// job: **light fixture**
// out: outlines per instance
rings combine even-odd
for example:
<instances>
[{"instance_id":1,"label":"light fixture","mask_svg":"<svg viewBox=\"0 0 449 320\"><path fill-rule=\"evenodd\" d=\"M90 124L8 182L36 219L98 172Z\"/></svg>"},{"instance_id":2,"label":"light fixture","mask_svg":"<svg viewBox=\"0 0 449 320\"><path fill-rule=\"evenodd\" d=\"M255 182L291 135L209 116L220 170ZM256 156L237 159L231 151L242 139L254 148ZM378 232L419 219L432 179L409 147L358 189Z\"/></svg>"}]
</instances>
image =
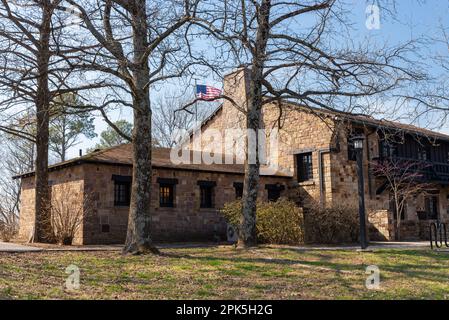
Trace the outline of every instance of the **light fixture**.
<instances>
[{"instance_id":1,"label":"light fixture","mask_svg":"<svg viewBox=\"0 0 449 320\"><path fill-rule=\"evenodd\" d=\"M365 138L363 135L352 136L351 140L354 144L354 148L357 149L363 149L363 145Z\"/></svg>"},{"instance_id":2,"label":"light fixture","mask_svg":"<svg viewBox=\"0 0 449 320\"><path fill-rule=\"evenodd\" d=\"M364 182L363 157L363 146L365 138L363 135L356 135L351 138L356 152L357 164L358 188L359 215L360 223L360 239L361 249L364 250L368 247L368 243L366 233L366 223L365 200L365 194L364 190L365 186Z\"/></svg>"}]
</instances>

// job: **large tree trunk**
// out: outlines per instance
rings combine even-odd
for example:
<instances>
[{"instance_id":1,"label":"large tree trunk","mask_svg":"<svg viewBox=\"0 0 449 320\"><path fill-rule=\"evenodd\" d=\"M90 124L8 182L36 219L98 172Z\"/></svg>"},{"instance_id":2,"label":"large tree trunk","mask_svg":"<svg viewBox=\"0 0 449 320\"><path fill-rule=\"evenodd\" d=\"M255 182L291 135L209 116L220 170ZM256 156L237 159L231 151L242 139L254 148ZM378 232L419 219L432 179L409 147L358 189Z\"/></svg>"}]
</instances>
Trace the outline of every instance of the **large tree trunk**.
<instances>
[{"instance_id":1,"label":"large tree trunk","mask_svg":"<svg viewBox=\"0 0 449 320\"><path fill-rule=\"evenodd\" d=\"M241 225L239 233L239 246L246 247L257 246L256 219L256 213L257 197L259 185L260 166L259 151L259 137L258 130L262 128L262 88L263 72L267 42L269 34L269 23L270 9L271 5L270 0L263 0L257 19L259 24L255 47L255 54L252 61L247 114L246 119L247 129L253 132L256 142L250 144L247 138L245 169L244 187Z\"/></svg>"},{"instance_id":2,"label":"large tree trunk","mask_svg":"<svg viewBox=\"0 0 449 320\"><path fill-rule=\"evenodd\" d=\"M35 100L36 110L36 154L35 177L36 190L35 195L35 223L34 242L47 242L52 241L52 230L50 220L50 208L51 202L48 183L48 155L49 133L49 116L50 94L48 85L49 49L49 43L51 31L51 22L52 10L49 5L48 1L44 1L42 7L42 23L40 29L40 38L37 59L39 75L37 81L37 92Z\"/></svg>"},{"instance_id":3,"label":"large tree trunk","mask_svg":"<svg viewBox=\"0 0 449 320\"><path fill-rule=\"evenodd\" d=\"M158 249L153 245L150 232L151 216L151 194L152 172L151 160L152 152L151 117L151 111L149 95L149 71L148 62L141 61L141 57L148 45L148 40L145 1L136 1L135 7L132 13L133 29L134 60L135 64L132 68L135 88L133 92L134 123L133 138L133 172L132 191L126 242L124 249L124 253L138 254L155 253L159 253Z\"/></svg>"}]
</instances>

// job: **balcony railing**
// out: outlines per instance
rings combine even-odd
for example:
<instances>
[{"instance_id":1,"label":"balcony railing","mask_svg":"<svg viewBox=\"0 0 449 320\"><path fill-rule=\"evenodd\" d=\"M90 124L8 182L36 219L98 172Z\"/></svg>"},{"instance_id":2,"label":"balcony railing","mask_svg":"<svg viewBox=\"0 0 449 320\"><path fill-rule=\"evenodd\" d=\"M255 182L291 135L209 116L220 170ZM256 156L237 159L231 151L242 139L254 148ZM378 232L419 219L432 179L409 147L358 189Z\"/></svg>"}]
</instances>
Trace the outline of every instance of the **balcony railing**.
<instances>
[{"instance_id":1,"label":"balcony railing","mask_svg":"<svg viewBox=\"0 0 449 320\"><path fill-rule=\"evenodd\" d=\"M428 160L420 160L412 158L403 157L397 156L392 157L372 159L380 162L389 161L398 161L411 162L416 164L416 170L423 175L423 181L435 183L449 185L449 163L445 163L432 161Z\"/></svg>"}]
</instances>

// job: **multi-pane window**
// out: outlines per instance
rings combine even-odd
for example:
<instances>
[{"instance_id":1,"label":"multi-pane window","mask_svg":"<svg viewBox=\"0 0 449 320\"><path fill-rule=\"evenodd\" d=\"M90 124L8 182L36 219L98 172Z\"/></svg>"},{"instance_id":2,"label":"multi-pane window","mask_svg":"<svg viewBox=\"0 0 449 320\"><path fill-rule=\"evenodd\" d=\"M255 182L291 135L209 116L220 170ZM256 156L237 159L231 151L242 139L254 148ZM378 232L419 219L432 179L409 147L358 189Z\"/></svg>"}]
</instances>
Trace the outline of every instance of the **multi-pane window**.
<instances>
[{"instance_id":1,"label":"multi-pane window","mask_svg":"<svg viewBox=\"0 0 449 320\"><path fill-rule=\"evenodd\" d=\"M309 153L305 153L296 155L298 181L301 182L309 181L313 179L313 171L312 158L312 154L310 151Z\"/></svg>"},{"instance_id":2,"label":"multi-pane window","mask_svg":"<svg viewBox=\"0 0 449 320\"><path fill-rule=\"evenodd\" d=\"M115 179L113 176L114 182L114 205L117 206L129 206L130 204L131 187L131 183L130 179L127 178L129 177L121 177L115 176Z\"/></svg>"},{"instance_id":3,"label":"multi-pane window","mask_svg":"<svg viewBox=\"0 0 449 320\"><path fill-rule=\"evenodd\" d=\"M203 208L213 208L214 206L214 188L216 185L216 183L212 181L198 181L198 184L200 188L200 207Z\"/></svg>"},{"instance_id":4,"label":"multi-pane window","mask_svg":"<svg viewBox=\"0 0 449 320\"><path fill-rule=\"evenodd\" d=\"M427 218L429 220L437 220L438 218L438 197L436 196L425 197L425 206Z\"/></svg>"},{"instance_id":5,"label":"multi-pane window","mask_svg":"<svg viewBox=\"0 0 449 320\"><path fill-rule=\"evenodd\" d=\"M164 184L160 184L159 190L160 198L160 207L174 207L174 185Z\"/></svg>"},{"instance_id":6,"label":"multi-pane window","mask_svg":"<svg viewBox=\"0 0 449 320\"><path fill-rule=\"evenodd\" d=\"M158 178L157 181L159 184L159 203L160 207L174 207L175 205L175 186L178 182L178 180L177 179L169 178Z\"/></svg>"}]
</instances>

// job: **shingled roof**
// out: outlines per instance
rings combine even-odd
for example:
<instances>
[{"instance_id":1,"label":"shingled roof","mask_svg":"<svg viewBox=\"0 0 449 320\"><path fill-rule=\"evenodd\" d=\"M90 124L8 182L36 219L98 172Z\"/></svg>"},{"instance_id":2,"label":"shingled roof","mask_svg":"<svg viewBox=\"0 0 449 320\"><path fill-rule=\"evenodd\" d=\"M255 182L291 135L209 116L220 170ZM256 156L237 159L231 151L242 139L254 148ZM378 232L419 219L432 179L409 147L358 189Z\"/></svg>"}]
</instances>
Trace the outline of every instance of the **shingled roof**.
<instances>
[{"instance_id":1,"label":"shingled roof","mask_svg":"<svg viewBox=\"0 0 449 320\"><path fill-rule=\"evenodd\" d=\"M132 166L133 163L132 158L132 144L123 144L117 146L92 152L83 156L49 166L49 171L60 170L67 167L89 163L111 165ZM225 159L224 155L216 155L223 160L223 164L208 164L204 163L196 164L176 164L171 161L170 154L171 148L153 148L152 153L152 164L153 168L164 168L178 170L188 170L208 172L228 173L235 174L244 174L244 166L240 164L225 164ZM34 175L34 171L12 177L15 179L22 178ZM202 159L200 151L190 151L190 159L193 159L194 153L199 155L199 159ZM272 176L285 177L289 177L288 173L278 172Z\"/></svg>"},{"instance_id":2,"label":"shingled roof","mask_svg":"<svg viewBox=\"0 0 449 320\"><path fill-rule=\"evenodd\" d=\"M395 121L391 121L386 119L377 119L369 115L357 114L322 108L309 107L290 101L284 101L285 105L293 109L298 109L306 112L319 114L323 116L330 117L336 119L349 121L370 127L378 128L401 131L408 133L435 139L439 139L449 141L449 135L416 126ZM223 105L220 105L211 115L202 122L201 127L204 127L207 123L215 118L223 110Z\"/></svg>"},{"instance_id":3,"label":"shingled roof","mask_svg":"<svg viewBox=\"0 0 449 320\"><path fill-rule=\"evenodd\" d=\"M312 112L321 113L328 116L337 117L338 119L350 121L360 124L373 127L396 131L402 131L406 133L422 136L435 139L439 139L449 141L449 135L416 126L395 121L391 121L386 119L377 119L373 117L368 115L358 114L354 114L330 110L314 108L310 108L302 106L299 107L306 110L308 109Z\"/></svg>"}]
</instances>

